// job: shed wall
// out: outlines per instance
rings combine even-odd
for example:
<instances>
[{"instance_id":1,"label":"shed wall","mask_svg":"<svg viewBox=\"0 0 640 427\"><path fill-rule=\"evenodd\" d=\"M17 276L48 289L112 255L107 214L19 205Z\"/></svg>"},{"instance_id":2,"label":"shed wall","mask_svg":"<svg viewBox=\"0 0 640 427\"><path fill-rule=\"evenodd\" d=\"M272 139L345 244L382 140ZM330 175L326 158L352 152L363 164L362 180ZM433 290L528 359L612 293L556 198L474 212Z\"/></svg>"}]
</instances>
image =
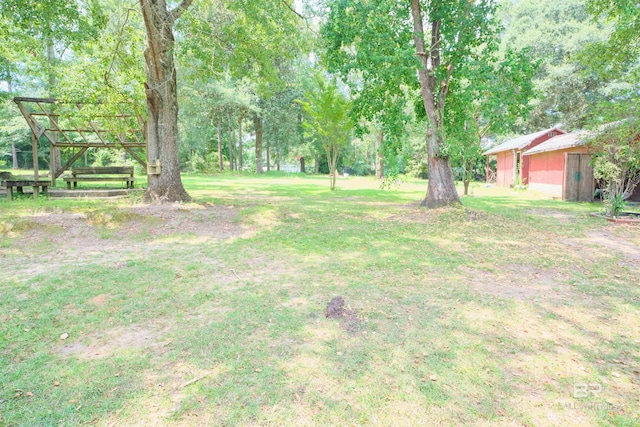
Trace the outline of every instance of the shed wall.
<instances>
[{"instance_id":1,"label":"shed wall","mask_svg":"<svg viewBox=\"0 0 640 427\"><path fill-rule=\"evenodd\" d=\"M565 158L567 153L587 153L586 147L573 147L568 149L539 153L525 156L523 158L529 158L529 189L543 192L555 197L563 197L565 191L564 187L566 170Z\"/></svg>"},{"instance_id":2,"label":"shed wall","mask_svg":"<svg viewBox=\"0 0 640 427\"><path fill-rule=\"evenodd\" d=\"M496 154L497 159L496 182L497 186L505 187L509 187L514 185L515 160L517 155L516 151L509 150L497 153ZM519 176L524 184L529 184L531 181L529 174L530 174L530 159L526 156L521 156L521 161L519 173ZM533 140L528 146L527 146L518 152L522 153L538 145L559 134L558 132L550 132Z\"/></svg>"},{"instance_id":3,"label":"shed wall","mask_svg":"<svg viewBox=\"0 0 640 427\"><path fill-rule=\"evenodd\" d=\"M497 186L506 187L513 185L514 154L510 151L503 152L497 153L497 169L496 180Z\"/></svg>"}]
</instances>

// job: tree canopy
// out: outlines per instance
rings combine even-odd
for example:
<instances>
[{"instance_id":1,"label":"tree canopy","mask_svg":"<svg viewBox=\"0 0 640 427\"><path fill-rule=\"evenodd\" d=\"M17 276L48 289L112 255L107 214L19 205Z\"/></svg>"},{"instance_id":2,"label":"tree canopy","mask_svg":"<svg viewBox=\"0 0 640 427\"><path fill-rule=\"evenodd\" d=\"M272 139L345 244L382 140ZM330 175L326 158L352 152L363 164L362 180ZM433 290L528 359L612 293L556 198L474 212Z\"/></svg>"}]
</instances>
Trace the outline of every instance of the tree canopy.
<instances>
[{"instance_id":1,"label":"tree canopy","mask_svg":"<svg viewBox=\"0 0 640 427\"><path fill-rule=\"evenodd\" d=\"M304 158L315 159L314 169L335 172L344 165L354 172L394 175L403 172L430 178L424 203L431 207L459 203L455 179L468 183L482 169L481 152L487 141L558 125L570 131L635 116L640 78L639 11L634 1L574 0L500 0L456 1L413 0L403 3L389 0L253 1L210 0L171 2L160 0L140 0L136 8L124 0L57 0L48 2L5 0L0 5L0 94L5 100L13 95L42 96L54 95L70 102L95 103L97 113L121 102L131 103L145 117L151 164L160 166L148 180L156 198L187 199L180 185L180 170L215 171L229 169L262 172L299 162L304 171ZM22 145L10 105L2 103L0 115L0 153L4 162L28 166L27 145ZM326 150L324 129L334 120L345 130L337 151ZM327 96L350 117L334 117Z\"/></svg>"}]
</instances>

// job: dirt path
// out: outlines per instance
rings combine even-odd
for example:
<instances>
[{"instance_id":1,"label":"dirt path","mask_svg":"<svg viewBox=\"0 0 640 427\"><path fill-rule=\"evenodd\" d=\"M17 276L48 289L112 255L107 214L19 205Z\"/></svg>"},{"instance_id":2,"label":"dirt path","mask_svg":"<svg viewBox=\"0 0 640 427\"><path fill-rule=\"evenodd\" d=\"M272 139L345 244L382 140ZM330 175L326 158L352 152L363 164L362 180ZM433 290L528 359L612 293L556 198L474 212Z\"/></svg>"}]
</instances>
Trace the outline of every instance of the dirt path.
<instances>
[{"instance_id":1,"label":"dirt path","mask_svg":"<svg viewBox=\"0 0 640 427\"><path fill-rule=\"evenodd\" d=\"M167 248L176 243L171 239L181 235L188 235L200 242L206 241L217 242L250 235L252 231L237 223L238 210L232 207L190 204L186 205L138 205L109 212L78 213L66 212L38 213L25 219L27 223L24 230L9 233L10 247L0 248L0 257L21 259L21 262L6 262L6 273L15 280L24 281L40 274L50 273L85 262L113 265L116 269L122 262L143 258L150 250Z\"/></svg>"}]
</instances>

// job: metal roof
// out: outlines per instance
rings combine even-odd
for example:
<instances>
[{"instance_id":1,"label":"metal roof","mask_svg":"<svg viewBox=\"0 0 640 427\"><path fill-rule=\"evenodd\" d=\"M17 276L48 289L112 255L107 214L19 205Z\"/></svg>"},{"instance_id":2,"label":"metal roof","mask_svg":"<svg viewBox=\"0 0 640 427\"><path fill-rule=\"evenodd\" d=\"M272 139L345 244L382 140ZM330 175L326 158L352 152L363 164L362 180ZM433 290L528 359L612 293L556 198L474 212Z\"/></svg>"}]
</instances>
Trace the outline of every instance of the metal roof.
<instances>
[{"instance_id":1,"label":"metal roof","mask_svg":"<svg viewBox=\"0 0 640 427\"><path fill-rule=\"evenodd\" d=\"M499 152L515 150L521 150L525 148L529 145L535 140L549 133L554 132L561 134L565 133L564 131L556 127L551 128L534 133L522 136L506 141L499 145L490 149L483 153L485 155L491 155L499 153Z\"/></svg>"},{"instance_id":2,"label":"metal roof","mask_svg":"<svg viewBox=\"0 0 640 427\"><path fill-rule=\"evenodd\" d=\"M560 150L585 145L587 137L591 135L591 132L585 131L579 131L570 133L559 135L550 139L523 153L523 155L528 155Z\"/></svg>"}]
</instances>

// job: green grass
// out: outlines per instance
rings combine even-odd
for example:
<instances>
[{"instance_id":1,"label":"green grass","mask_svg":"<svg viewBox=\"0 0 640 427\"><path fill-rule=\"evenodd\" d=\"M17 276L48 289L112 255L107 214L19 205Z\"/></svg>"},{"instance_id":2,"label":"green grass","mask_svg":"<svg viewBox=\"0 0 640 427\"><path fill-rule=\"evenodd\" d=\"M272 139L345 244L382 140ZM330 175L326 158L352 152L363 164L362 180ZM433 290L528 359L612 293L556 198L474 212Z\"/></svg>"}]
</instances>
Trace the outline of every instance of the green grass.
<instances>
[{"instance_id":1,"label":"green grass","mask_svg":"<svg viewBox=\"0 0 640 427\"><path fill-rule=\"evenodd\" d=\"M263 176L235 174L183 176L183 182L196 202L184 205L143 206L135 199L113 201L26 199L0 202L0 385L0 425L269 425L639 425L638 372L640 337L640 238L637 226L615 225L589 215L601 206L548 200L528 193L512 193L475 184L459 209L427 211L417 207L426 190L426 181L406 181L394 190L382 191L372 178L338 179L338 190L330 192L327 178L274 173ZM346 330L346 323L324 317L327 301L340 294L358 317L355 334ZM583 399L573 398L574 386L597 383L602 391Z\"/></svg>"}]
</instances>

